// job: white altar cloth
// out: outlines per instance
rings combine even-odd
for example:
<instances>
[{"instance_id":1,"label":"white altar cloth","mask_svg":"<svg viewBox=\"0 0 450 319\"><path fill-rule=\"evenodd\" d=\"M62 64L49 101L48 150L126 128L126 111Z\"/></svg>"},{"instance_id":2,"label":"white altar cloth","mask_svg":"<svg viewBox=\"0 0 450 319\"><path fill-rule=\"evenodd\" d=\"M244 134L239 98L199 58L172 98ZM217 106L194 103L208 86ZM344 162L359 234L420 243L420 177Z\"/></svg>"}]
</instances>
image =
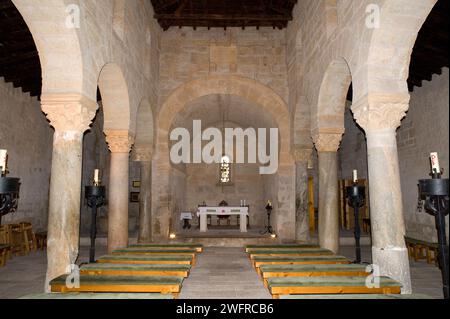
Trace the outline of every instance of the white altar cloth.
<instances>
[{"instance_id":1,"label":"white altar cloth","mask_svg":"<svg viewBox=\"0 0 450 319\"><path fill-rule=\"evenodd\" d=\"M198 207L197 215L200 219L200 232L207 232L207 215L240 215L240 232L247 232L247 221L248 211L249 211L248 207L234 207L226 206L224 207Z\"/></svg>"}]
</instances>

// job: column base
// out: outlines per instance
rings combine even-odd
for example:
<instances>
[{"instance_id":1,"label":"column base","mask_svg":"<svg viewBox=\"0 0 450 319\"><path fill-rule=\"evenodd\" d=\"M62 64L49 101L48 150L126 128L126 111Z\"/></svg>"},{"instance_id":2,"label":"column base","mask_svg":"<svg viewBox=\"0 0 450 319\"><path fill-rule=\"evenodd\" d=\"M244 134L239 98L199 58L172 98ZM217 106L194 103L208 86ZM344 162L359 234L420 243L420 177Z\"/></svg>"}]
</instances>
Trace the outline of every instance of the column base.
<instances>
[{"instance_id":1,"label":"column base","mask_svg":"<svg viewBox=\"0 0 450 319\"><path fill-rule=\"evenodd\" d=\"M388 247L384 248L372 247L372 254L373 264L379 267L380 275L383 276L387 276L401 283L403 288L401 290L402 294L411 294L412 292L410 270L409 263L408 250L404 247Z\"/></svg>"}]
</instances>

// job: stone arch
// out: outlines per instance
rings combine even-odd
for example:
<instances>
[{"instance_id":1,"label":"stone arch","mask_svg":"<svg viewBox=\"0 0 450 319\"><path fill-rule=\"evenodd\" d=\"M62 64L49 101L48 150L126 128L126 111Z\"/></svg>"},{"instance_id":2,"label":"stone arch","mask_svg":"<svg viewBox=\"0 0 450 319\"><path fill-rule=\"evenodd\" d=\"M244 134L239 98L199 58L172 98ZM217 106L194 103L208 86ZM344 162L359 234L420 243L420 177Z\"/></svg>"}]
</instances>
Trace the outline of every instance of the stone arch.
<instances>
[{"instance_id":1,"label":"stone arch","mask_svg":"<svg viewBox=\"0 0 450 319\"><path fill-rule=\"evenodd\" d=\"M148 99L144 98L141 102L138 108L136 118L136 130L135 147L144 147L153 150L154 143L155 129L153 111L150 103Z\"/></svg>"},{"instance_id":2,"label":"stone arch","mask_svg":"<svg viewBox=\"0 0 450 319\"><path fill-rule=\"evenodd\" d=\"M86 90L83 80L84 74L81 47L76 27L67 27L67 23L76 25L76 19L79 12L76 5L70 6L66 4L64 0L45 0L39 1L17 0L12 1L21 14L28 26L35 42L39 54L42 70L42 94L55 94L62 93L81 94L93 100L95 99L95 90Z\"/></svg>"},{"instance_id":3,"label":"stone arch","mask_svg":"<svg viewBox=\"0 0 450 319\"><path fill-rule=\"evenodd\" d=\"M126 81L122 71L118 65L114 63L108 63L101 70L98 83L102 98L104 115L104 130L130 130L130 100Z\"/></svg>"},{"instance_id":4,"label":"stone arch","mask_svg":"<svg viewBox=\"0 0 450 319\"><path fill-rule=\"evenodd\" d=\"M381 8L380 23L380 27L374 30L371 38L368 59L368 93L408 93L407 82L409 72L409 67L412 51L419 32L423 24L437 1L438 0L411 1L407 0L400 0L396 1L385 1Z\"/></svg>"},{"instance_id":5,"label":"stone arch","mask_svg":"<svg viewBox=\"0 0 450 319\"><path fill-rule=\"evenodd\" d=\"M312 121L311 126L313 133L324 132L324 133L329 130L343 132L344 128L344 119L346 99L350 85L352 81L351 71L345 59L341 58L337 58L332 61L325 72L320 88L318 99L317 108L312 113Z\"/></svg>"},{"instance_id":6,"label":"stone arch","mask_svg":"<svg viewBox=\"0 0 450 319\"><path fill-rule=\"evenodd\" d=\"M239 76L220 76L214 75L201 78L191 81L177 88L169 97L162 106L158 118L158 132L157 141L158 151L167 152L168 148L168 138L171 125L176 115L190 102L200 97L213 94L222 94L239 96L252 102L261 107L263 111L268 112L278 125L281 146L280 147L280 165L282 162L291 163L290 150L290 117L286 104L278 94L266 86L254 80Z\"/></svg>"}]
</instances>

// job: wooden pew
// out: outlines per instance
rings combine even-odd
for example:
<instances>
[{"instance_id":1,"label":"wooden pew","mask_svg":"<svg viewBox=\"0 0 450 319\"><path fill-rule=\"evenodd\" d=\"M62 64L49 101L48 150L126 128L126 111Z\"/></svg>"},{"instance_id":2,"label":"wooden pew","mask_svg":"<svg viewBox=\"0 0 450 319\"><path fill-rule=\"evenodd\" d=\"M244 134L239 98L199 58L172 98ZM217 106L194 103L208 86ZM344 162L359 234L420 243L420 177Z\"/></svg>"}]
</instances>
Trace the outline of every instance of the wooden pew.
<instances>
[{"instance_id":1,"label":"wooden pew","mask_svg":"<svg viewBox=\"0 0 450 319\"><path fill-rule=\"evenodd\" d=\"M414 261L426 260L428 264L438 263L438 243L428 242L408 237L405 237L405 242L408 249L409 256L414 259Z\"/></svg>"},{"instance_id":2,"label":"wooden pew","mask_svg":"<svg viewBox=\"0 0 450 319\"><path fill-rule=\"evenodd\" d=\"M246 253L250 250L263 249L261 250L274 249L279 249L277 250L286 249L292 249L313 248L321 248L317 245L311 244L271 244L267 245L246 245L245 248Z\"/></svg>"},{"instance_id":3,"label":"wooden pew","mask_svg":"<svg viewBox=\"0 0 450 319\"><path fill-rule=\"evenodd\" d=\"M169 250L163 249L165 250L151 249L144 249L129 248L125 249L119 249L112 252L112 255L140 255L145 256L160 255L164 255L168 256L172 255L183 256L191 256L193 260L192 262L195 266L196 262L196 250L192 249L188 250Z\"/></svg>"},{"instance_id":4,"label":"wooden pew","mask_svg":"<svg viewBox=\"0 0 450 319\"><path fill-rule=\"evenodd\" d=\"M141 299L145 300L156 299L173 299L173 294L149 293L43 293L39 294L26 295L18 299L47 299L51 300L66 299L101 299L105 300L112 299Z\"/></svg>"},{"instance_id":5,"label":"wooden pew","mask_svg":"<svg viewBox=\"0 0 450 319\"><path fill-rule=\"evenodd\" d=\"M280 295L279 298L282 299L434 299L431 297L426 295L420 294L340 294L336 295Z\"/></svg>"},{"instance_id":6,"label":"wooden pew","mask_svg":"<svg viewBox=\"0 0 450 319\"><path fill-rule=\"evenodd\" d=\"M350 264L350 260L342 256L325 255L323 256L312 256L290 257L277 256L271 257L254 257L253 261L253 265L255 269L259 272L259 267L262 265L300 265L323 264Z\"/></svg>"},{"instance_id":7,"label":"wooden pew","mask_svg":"<svg viewBox=\"0 0 450 319\"><path fill-rule=\"evenodd\" d=\"M326 249L309 248L305 249L287 250L288 249L280 250L276 249L268 250L249 250L248 252L250 259L254 259L254 257L261 256L261 257L266 256L312 256L331 255L335 254L331 251Z\"/></svg>"},{"instance_id":8,"label":"wooden pew","mask_svg":"<svg viewBox=\"0 0 450 319\"><path fill-rule=\"evenodd\" d=\"M81 266L80 270L80 274L91 275L109 275L132 276L169 276L188 277L191 267L190 265L164 264L126 264L93 263Z\"/></svg>"},{"instance_id":9,"label":"wooden pew","mask_svg":"<svg viewBox=\"0 0 450 319\"><path fill-rule=\"evenodd\" d=\"M323 295L324 294L400 294L401 288L401 284L387 277L380 277L380 288L372 288L366 286L366 277L350 276L328 276L326 277L287 277L283 278L279 277L273 278L268 278L267 282L269 290L274 298L277 299L281 295L304 294L310 295L315 294Z\"/></svg>"},{"instance_id":10,"label":"wooden pew","mask_svg":"<svg viewBox=\"0 0 450 319\"><path fill-rule=\"evenodd\" d=\"M128 247L133 248L147 248L145 249L152 248L175 249L187 249L191 248L196 249L197 252L201 253L203 250L203 245L199 244L182 243L180 244L139 244L131 245Z\"/></svg>"},{"instance_id":11,"label":"wooden pew","mask_svg":"<svg viewBox=\"0 0 450 319\"><path fill-rule=\"evenodd\" d=\"M55 279L50 282L51 292L65 293L68 292L96 292L119 293L153 293L172 294L176 299L180 292L183 280L183 277L169 276L163 276L159 277L155 276L102 276L80 275L79 287L68 286L66 282L68 275L64 275Z\"/></svg>"},{"instance_id":12,"label":"wooden pew","mask_svg":"<svg viewBox=\"0 0 450 319\"><path fill-rule=\"evenodd\" d=\"M189 265L193 265L193 257L188 255L106 255L98 258L97 262L100 263L128 264L166 264Z\"/></svg>"}]
</instances>

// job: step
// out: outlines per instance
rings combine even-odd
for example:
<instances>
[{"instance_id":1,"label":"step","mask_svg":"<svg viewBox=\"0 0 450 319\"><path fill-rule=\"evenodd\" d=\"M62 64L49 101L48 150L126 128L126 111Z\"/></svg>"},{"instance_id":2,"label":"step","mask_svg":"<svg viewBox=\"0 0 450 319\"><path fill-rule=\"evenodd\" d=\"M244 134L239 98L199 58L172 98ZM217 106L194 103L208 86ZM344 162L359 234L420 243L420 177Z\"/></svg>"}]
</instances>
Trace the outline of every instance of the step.
<instances>
[{"instance_id":1,"label":"step","mask_svg":"<svg viewBox=\"0 0 450 319\"><path fill-rule=\"evenodd\" d=\"M385 276L379 277L380 281L379 287L371 288L366 286L366 278L357 276L327 276L323 277L287 277L283 278L279 277L266 279L269 290L274 297L277 298L281 295L302 294L355 294L399 294L401 289L401 284Z\"/></svg>"},{"instance_id":2,"label":"step","mask_svg":"<svg viewBox=\"0 0 450 319\"><path fill-rule=\"evenodd\" d=\"M192 248L196 249L197 252L202 252L203 250L203 245L199 244L179 243L181 244L140 244L130 245L129 248L164 248L179 249Z\"/></svg>"},{"instance_id":3,"label":"step","mask_svg":"<svg viewBox=\"0 0 450 319\"><path fill-rule=\"evenodd\" d=\"M308 256L294 257L276 256L268 257L264 256L260 257L256 256L253 260L253 264L255 268L259 268L262 265L268 265L266 264L275 265L297 265L320 264L348 264L351 262L347 258L342 256L328 255L324 255L322 256Z\"/></svg>"},{"instance_id":4,"label":"step","mask_svg":"<svg viewBox=\"0 0 450 319\"><path fill-rule=\"evenodd\" d=\"M20 299L77 299L105 299L103 300L112 299L140 299L144 300L159 299L173 299L173 294L149 293L42 293L40 294L33 294L24 296L19 298Z\"/></svg>"},{"instance_id":5,"label":"step","mask_svg":"<svg viewBox=\"0 0 450 319\"><path fill-rule=\"evenodd\" d=\"M51 281L50 284L52 292L105 292L114 293L118 292L125 293L150 293L175 294L175 297L180 292L183 280L183 277L169 276L102 276L80 275L79 280L79 287L71 287L66 284L66 282L68 275L63 275Z\"/></svg>"},{"instance_id":6,"label":"step","mask_svg":"<svg viewBox=\"0 0 450 319\"><path fill-rule=\"evenodd\" d=\"M301 277L324 276L367 276L371 273L366 272L367 265L353 264L322 264L320 265L263 265L259 267L260 273L264 279L275 277Z\"/></svg>"},{"instance_id":7,"label":"step","mask_svg":"<svg viewBox=\"0 0 450 319\"><path fill-rule=\"evenodd\" d=\"M263 245L246 245L245 248L246 252L249 252L249 250L261 249L265 250L272 249L293 249L314 248L320 248L318 245L312 244L272 244L266 245L262 244Z\"/></svg>"},{"instance_id":8,"label":"step","mask_svg":"<svg viewBox=\"0 0 450 319\"><path fill-rule=\"evenodd\" d=\"M431 297L426 295L420 294L340 294L338 295L281 295L279 299L434 299Z\"/></svg>"},{"instance_id":9,"label":"step","mask_svg":"<svg viewBox=\"0 0 450 319\"><path fill-rule=\"evenodd\" d=\"M80 274L95 275L110 275L133 276L173 276L188 277L191 267L190 265L164 264L155 264L151 265L139 264L124 264L102 263L93 263L91 264L83 265L80 269Z\"/></svg>"},{"instance_id":10,"label":"step","mask_svg":"<svg viewBox=\"0 0 450 319\"><path fill-rule=\"evenodd\" d=\"M314 249L308 248L308 249L286 250L249 250L249 254L251 259L252 259L257 256L312 256L329 255L333 255L335 254L331 251L326 249Z\"/></svg>"},{"instance_id":11,"label":"step","mask_svg":"<svg viewBox=\"0 0 450 319\"><path fill-rule=\"evenodd\" d=\"M189 265L193 264L194 258L188 255L106 255L101 257L96 261L99 263L104 263L127 264L178 264Z\"/></svg>"}]
</instances>

